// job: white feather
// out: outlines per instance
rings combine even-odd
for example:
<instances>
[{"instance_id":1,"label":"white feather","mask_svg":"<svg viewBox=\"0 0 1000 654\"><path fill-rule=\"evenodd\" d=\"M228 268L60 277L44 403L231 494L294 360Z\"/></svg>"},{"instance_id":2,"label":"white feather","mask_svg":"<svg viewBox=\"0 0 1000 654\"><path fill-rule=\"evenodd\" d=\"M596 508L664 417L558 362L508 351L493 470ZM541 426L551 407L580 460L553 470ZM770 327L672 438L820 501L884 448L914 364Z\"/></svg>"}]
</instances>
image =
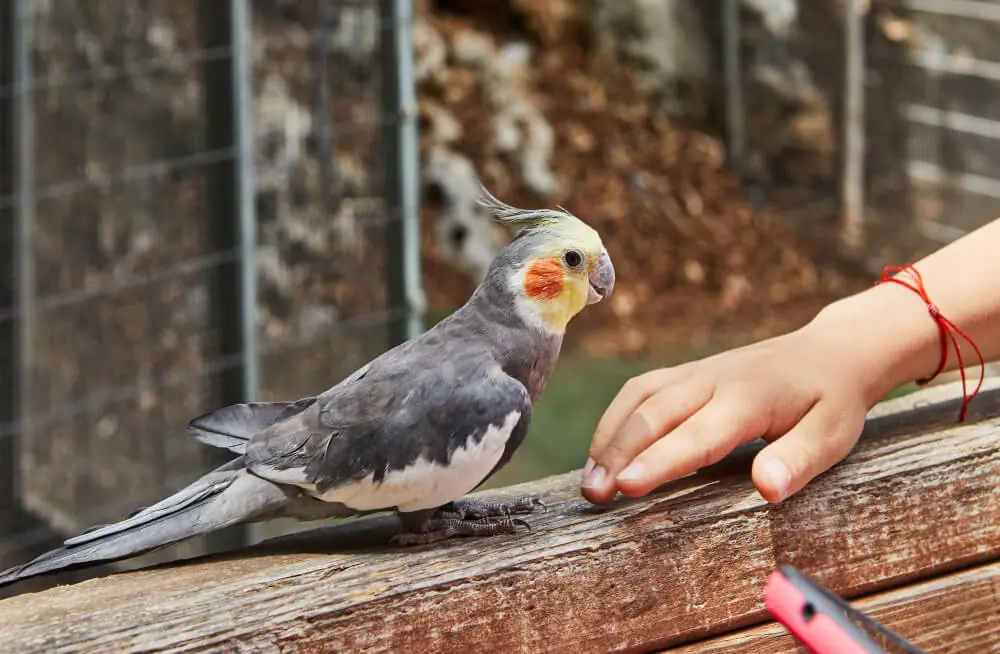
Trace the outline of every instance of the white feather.
<instances>
[{"instance_id":1,"label":"white feather","mask_svg":"<svg viewBox=\"0 0 1000 654\"><path fill-rule=\"evenodd\" d=\"M477 443L470 436L464 445L454 451L447 466L421 458L403 469L390 471L379 484L374 482L374 473L360 480L339 486L317 496L322 501L342 503L353 509L363 511L395 508L407 512L433 508L461 498L475 488L498 463L510 436L520 419L520 412L514 411L507 415L502 425L490 425Z\"/></svg>"}]
</instances>

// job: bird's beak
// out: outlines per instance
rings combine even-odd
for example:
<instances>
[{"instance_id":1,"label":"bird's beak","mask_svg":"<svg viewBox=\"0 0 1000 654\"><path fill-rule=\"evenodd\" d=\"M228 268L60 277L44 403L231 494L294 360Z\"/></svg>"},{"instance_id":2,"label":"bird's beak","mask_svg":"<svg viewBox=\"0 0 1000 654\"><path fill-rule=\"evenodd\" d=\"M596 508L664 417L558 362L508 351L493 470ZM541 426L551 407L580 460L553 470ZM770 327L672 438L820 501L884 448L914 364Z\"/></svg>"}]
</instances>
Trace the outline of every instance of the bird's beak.
<instances>
[{"instance_id":1,"label":"bird's beak","mask_svg":"<svg viewBox=\"0 0 1000 654\"><path fill-rule=\"evenodd\" d=\"M590 288L589 290L587 304L593 304L599 302L611 295L615 282L615 272L613 264L606 250L607 249L603 249L598 260L598 266L590 276L589 281Z\"/></svg>"}]
</instances>

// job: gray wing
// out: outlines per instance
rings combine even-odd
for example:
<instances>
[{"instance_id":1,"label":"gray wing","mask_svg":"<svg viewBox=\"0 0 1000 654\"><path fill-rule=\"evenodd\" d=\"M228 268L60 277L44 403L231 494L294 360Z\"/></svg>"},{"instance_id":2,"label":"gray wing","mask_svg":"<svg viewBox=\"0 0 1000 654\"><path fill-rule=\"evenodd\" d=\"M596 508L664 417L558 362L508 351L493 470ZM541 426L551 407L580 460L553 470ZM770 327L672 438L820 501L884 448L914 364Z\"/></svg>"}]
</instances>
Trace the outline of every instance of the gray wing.
<instances>
[{"instance_id":1,"label":"gray wing","mask_svg":"<svg viewBox=\"0 0 1000 654\"><path fill-rule=\"evenodd\" d=\"M365 373L322 394L315 403L285 420L269 427L252 437L246 447L247 466L252 472L272 481L310 487L320 492L373 475L377 484L391 471L404 469L421 458L446 465L454 451L470 439L481 439L490 425L501 425L514 410L522 416L510 437L500 464L506 463L527 432L531 413L531 398L521 383L503 373L492 359L474 354L416 365L407 357L373 362Z\"/></svg>"},{"instance_id":2,"label":"gray wing","mask_svg":"<svg viewBox=\"0 0 1000 654\"><path fill-rule=\"evenodd\" d=\"M208 445L227 449L238 454L244 454L247 443L257 433L277 423L282 422L302 412L316 403L318 397L306 397L293 402L256 402L235 404L198 416L189 422L187 429L190 436ZM326 392L331 393L342 387L351 385L354 381L366 374L371 364L366 364Z\"/></svg>"},{"instance_id":3,"label":"gray wing","mask_svg":"<svg viewBox=\"0 0 1000 654\"><path fill-rule=\"evenodd\" d=\"M307 397L294 402L244 403L228 406L197 417L189 422L187 429L190 436L208 445L226 449L238 454L244 454L247 442L254 434L278 422L282 422L308 408L316 402L316 397Z\"/></svg>"}]
</instances>

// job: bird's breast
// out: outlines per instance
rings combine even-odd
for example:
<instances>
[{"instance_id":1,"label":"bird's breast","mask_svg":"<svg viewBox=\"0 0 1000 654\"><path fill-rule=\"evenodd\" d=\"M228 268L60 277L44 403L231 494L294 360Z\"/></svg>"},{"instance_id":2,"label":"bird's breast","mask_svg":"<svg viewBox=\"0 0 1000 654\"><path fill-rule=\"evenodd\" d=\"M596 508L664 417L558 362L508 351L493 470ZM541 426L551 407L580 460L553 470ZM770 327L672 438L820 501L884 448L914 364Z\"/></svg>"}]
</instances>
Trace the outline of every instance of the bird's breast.
<instances>
[{"instance_id":1,"label":"bird's breast","mask_svg":"<svg viewBox=\"0 0 1000 654\"><path fill-rule=\"evenodd\" d=\"M465 442L453 451L446 465L422 456L404 467L388 471L380 482L376 482L374 472L360 480L337 486L317 496L324 501L342 503L354 510L366 511L396 508L404 513L437 507L460 498L470 492L490 473L500 460L510 437L522 416L519 411L511 411L501 424L489 425L478 441L471 432Z\"/></svg>"}]
</instances>

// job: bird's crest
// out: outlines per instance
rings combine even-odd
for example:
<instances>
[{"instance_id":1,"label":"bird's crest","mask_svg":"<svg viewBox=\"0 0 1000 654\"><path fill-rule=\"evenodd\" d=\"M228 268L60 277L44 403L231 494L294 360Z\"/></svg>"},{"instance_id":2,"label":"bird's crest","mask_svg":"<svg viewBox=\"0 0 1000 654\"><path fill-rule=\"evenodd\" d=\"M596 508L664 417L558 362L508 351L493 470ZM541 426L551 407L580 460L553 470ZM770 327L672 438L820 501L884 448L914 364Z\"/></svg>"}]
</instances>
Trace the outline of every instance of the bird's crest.
<instances>
[{"instance_id":1,"label":"bird's crest","mask_svg":"<svg viewBox=\"0 0 1000 654\"><path fill-rule=\"evenodd\" d=\"M512 206L500 200L488 191L485 186L481 185L477 200L479 204L491 212L499 222L513 226L520 230L544 231L562 228L577 228L587 226L580 219L561 207L554 209L523 209Z\"/></svg>"}]
</instances>

